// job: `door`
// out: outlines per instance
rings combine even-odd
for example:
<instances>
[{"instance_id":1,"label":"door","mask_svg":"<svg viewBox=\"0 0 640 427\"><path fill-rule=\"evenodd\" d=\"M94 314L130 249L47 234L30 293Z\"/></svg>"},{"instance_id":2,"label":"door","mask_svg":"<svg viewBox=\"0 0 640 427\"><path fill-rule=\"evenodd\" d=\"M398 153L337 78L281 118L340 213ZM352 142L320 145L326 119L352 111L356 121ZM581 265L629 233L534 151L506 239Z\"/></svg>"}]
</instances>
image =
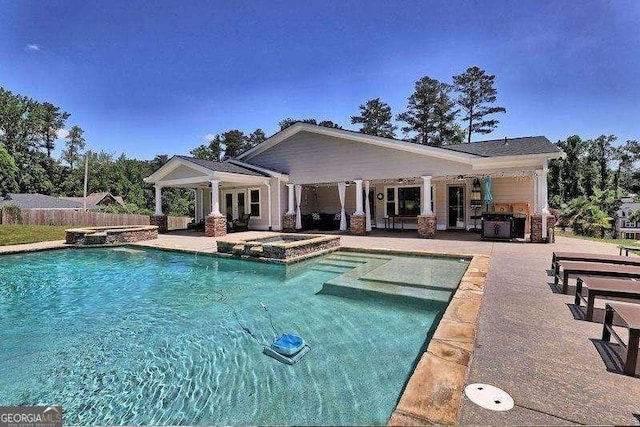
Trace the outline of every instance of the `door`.
<instances>
[{"instance_id":1,"label":"door","mask_svg":"<svg viewBox=\"0 0 640 427\"><path fill-rule=\"evenodd\" d=\"M223 192L224 196L225 204L225 213L228 217L230 214L232 219L237 219L246 213L246 193L244 189L242 190L227 190Z\"/></svg>"},{"instance_id":2,"label":"door","mask_svg":"<svg viewBox=\"0 0 640 427\"><path fill-rule=\"evenodd\" d=\"M461 229L465 227L465 209L464 200L465 186L448 186L448 228Z\"/></svg>"}]
</instances>

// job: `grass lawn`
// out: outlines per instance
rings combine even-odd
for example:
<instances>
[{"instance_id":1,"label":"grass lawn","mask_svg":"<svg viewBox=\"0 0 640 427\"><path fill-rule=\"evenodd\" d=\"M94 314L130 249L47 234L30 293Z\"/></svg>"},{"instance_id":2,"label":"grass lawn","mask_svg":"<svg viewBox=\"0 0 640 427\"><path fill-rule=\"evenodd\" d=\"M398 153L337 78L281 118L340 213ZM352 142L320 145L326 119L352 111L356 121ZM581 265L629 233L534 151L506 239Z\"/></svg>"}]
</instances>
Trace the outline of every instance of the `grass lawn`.
<instances>
[{"instance_id":1,"label":"grass lawn","mask_svg":"<svg viewBox=\"0 0 640 427\"><path fill-rule=\"evenodd\" d=\"M65 240L65 230L69 226L50 226L28 225L0 225L0 246L48 241L59 240Z\"/></svg>"},{"instance_id":2,"label":"grass lawn","mask_svg":"<svg viewBox=\"0 0 640 427\"><path fill-rule=\"evenodd\" d=\"M636 240L628 239L623 239L601 238L591 237L575 235L569 232L563 232L557 229L556 228L555 234L558 236L568 237L572 238L588 240L596 241L618 245L631 246L638 246L640 249L640 241Z\"/></svg>"}]
</instances>

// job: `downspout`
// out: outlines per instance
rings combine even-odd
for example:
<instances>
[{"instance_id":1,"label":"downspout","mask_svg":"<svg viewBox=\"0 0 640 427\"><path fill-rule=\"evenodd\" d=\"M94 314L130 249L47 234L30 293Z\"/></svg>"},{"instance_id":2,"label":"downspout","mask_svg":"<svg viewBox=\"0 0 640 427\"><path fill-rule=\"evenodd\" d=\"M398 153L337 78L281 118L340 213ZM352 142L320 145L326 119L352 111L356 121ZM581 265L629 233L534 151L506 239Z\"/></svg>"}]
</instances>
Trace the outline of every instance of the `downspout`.
<instances>
[{"instance_id":1,"label":"downspout","mask_svg":"<svg viewBox=\"0 0 640 427\"><path fill-rule=\"evenodd\" d=\"M268 230L272 232L272 207L271 188L271 184L270 182L266 183L266 184L268 191Z\"/></svg>"}]
</instances>

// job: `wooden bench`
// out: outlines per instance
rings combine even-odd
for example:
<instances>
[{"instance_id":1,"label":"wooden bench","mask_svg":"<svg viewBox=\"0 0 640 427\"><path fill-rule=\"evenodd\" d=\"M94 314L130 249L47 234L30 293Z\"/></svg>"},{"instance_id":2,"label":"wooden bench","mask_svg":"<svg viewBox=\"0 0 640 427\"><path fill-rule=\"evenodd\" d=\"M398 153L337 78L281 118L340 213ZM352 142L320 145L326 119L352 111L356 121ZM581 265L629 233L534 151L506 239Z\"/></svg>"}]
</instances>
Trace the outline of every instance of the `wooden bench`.
<instances>
[{"instance_id":1,"label":"wooden bench","mask_svg":"<svg viewBox=\"0 0 640 427\"><path fill-rule=\"evenodd\" d=\"M625 256L629 257L629 252L640 252L640 246L632 246L618 245L620 257L621 256L623 255L623 251L625 252Z\"/></svg>"},{"instance_id":2,"label":"wooden bench","mask_svg":"<svg viewBox=\"0 0 640 427\"><path fill-rule=\"evenodd\" d=\"M556 276L560 274L560 264L562 261L585 262L591 262L609 264L632 265L640 266L640 258L621 256L623 255L611 255L592 253L564 252L554 252L552 258L551 269Z\"/></svg>"},{"instance_id":3,"label":"wooden bench","mask_svg":"<svg viewBox=\"0 0 640 427\"><path fill-rule=\"evenodd\" d=\"M594 308L595 298L624 298L640 300L640 281L591 277L578 277L577 282L575 296L575 306L580 307L583 300L586 304L585 320L592 321ZM586 286L587 296L582 295L583 285Z\"/></svg>"},{"instance_id":4,"label":"wooden bench","mask_svg":"<svg viewBox=\"0 0 640 427\"><path fill-rule=\"evenodd\" d=\"M578 276L593 276L606 277L629 278L640 278L640 266L621 265L589 262L560 262L563 270L561 274L556 274L554 278L554 283L557 288L560 280L562 280L562 293L567 295L568 289L568 284L569 276L577 277Z\"/></svg>"},{"instance_id":5,"label":"wooden bench","mask_svg":"<svg viewBox=\"0 0 640 427\"><path fill-rule=\"evenodd\" d=\"M606 312L603 327L602 340L609 342L612 335L619 344L626 348L627 352L623 370L625 375L634 376L636 368L640 338L640 306L632 304L616 303L607 303L605 306ZM613 323L614 313L618 315L629 332L628 340L626 345L613 328Z\"/></svg>"}]
</instances>

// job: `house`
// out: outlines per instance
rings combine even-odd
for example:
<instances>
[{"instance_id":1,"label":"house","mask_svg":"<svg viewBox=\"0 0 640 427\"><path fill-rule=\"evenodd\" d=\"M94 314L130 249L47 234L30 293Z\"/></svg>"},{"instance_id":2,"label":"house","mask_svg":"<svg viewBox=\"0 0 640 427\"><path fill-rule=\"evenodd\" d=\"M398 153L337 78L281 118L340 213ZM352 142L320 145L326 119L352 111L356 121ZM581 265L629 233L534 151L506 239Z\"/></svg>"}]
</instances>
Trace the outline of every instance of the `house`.
<instances>
[{"instance_id":1,"label":"house","mask_svg":"<svg viewBox=\"0 0 640 427\"><path fill-rule=\"evenodd\" d=\"M39 209L43 210L54 209L60 209L77 210L81 209L83 205L71 200L66 200L59 198L37 193L10 193L5 197L0 199L0 208L10 205L18 206L21 209Z\"/></svg>"},{"instance_id":2,"label":"house","mask_svg":"<svg viewBox=\"0 0 640 427\"><path fill-rule=\"evenodd\" d=\"M235 158L222 162L200 160L184 156L175 156L144 181L156 186L156 221L162 227L164 218L161 206L162 187L188 187L196 190L196 221L207 219L207 235L216 236L226 233L226 221L251 213L250 228L258 230L290 230L303 228L303 217L317 222L319 214L333 215L336 226L343 231L349 229L352 234L364 234L373 228L393 227L415 228L421 237L432 237L437 230L471 229L482 210L521 211L529 215L533 241L545 241L548 227L547 182L547 162L564 154L544 136L503 139L440 147L425 146L404 141L367 135L352 131L322 127L304 123L296 123ZM478 207L478 196L488 200Z\"/></svg>"},{"instance_id":3,"label":"house","mask_svg":"<svg viewBox=\"0 0 640 427\"><path fill-rule=\"evenodd\" d=\"M640 221L630 221L629 218L633 213L640 210L640 203L636 202L634 197L632 195L622 198L622 203L619 209L616 213L616 229L618 233L618 238L625 239L635 239L640 240Z\"/></svg>"},{"instance_id":4,"label":"house","mask_svg":"<svg viewBox=\"0 0 640 427\"><path fill-rule=\"evenodd\" d=\"M125 205L123 198L119 196L114 196L109 192L95 192L87 195L86 202L86 208L90 210L95 210L101 207L117 204L121 206ZM84 197L59 197L62 199L80 203L81 207L84 206Z\"/></svg>"}]
</instances>

